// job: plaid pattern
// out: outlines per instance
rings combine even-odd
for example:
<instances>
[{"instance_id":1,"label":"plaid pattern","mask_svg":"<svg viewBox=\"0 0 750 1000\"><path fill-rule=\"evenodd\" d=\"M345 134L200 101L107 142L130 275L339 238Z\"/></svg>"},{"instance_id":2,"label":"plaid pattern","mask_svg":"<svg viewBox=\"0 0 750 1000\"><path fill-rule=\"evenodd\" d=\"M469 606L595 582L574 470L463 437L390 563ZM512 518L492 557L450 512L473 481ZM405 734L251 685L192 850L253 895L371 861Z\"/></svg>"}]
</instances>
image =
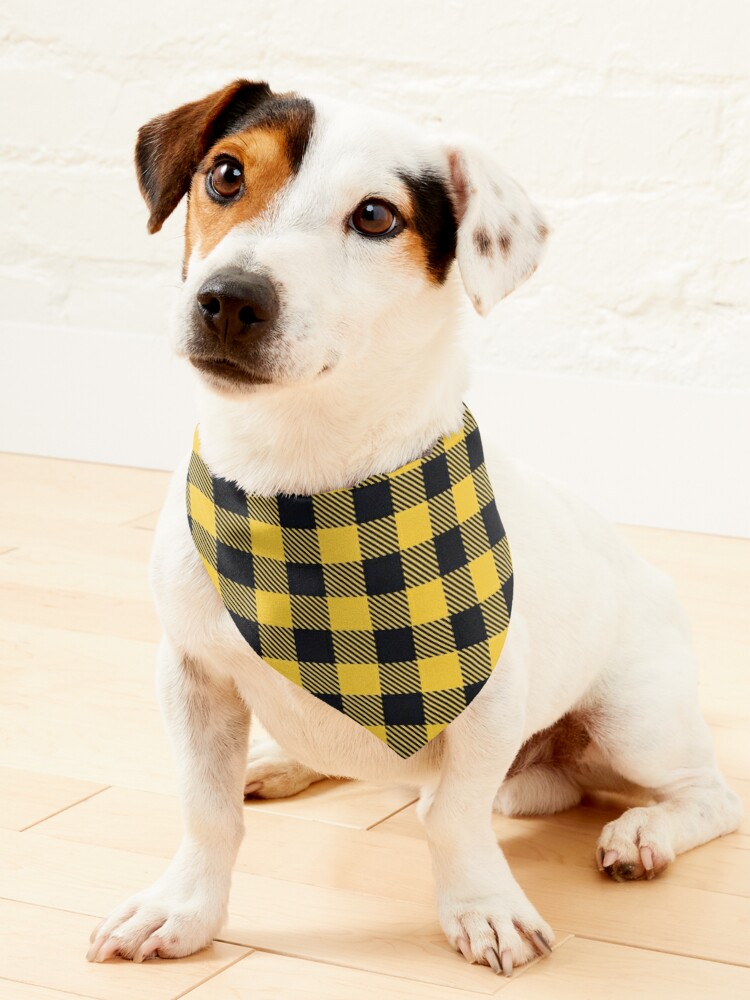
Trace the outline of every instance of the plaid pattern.
<instances>
[{"instance_id":1,"label":"plaid pattern","mask_svg":"<svg viewBox=\"0 0 750 1000\"><path fill-rule=\"evenodd\" d=\"M250 496L229 481L213 476L200 456L197 430L188 474L187 509L193 539L212 581L241 634L266 663L321 700L365 727L403 758L412 755L440 732L478 695L500 656L509 622L513 587L511 555L486 471L479 429L467 408L461 431L440 440L428 455L387 474L373 476L353 487L307 496Z\"/></svg>"}]
</instances>

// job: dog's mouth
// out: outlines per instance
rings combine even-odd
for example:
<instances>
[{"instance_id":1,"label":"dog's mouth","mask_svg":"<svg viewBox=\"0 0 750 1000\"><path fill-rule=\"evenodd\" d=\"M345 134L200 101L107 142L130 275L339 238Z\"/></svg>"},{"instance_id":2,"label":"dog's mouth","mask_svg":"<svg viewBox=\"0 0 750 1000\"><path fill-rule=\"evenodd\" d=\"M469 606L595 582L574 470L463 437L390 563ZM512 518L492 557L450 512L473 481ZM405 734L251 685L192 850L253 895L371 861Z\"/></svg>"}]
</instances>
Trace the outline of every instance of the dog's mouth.
<instances>
[{"instance_id":1,"label":"dog's mouth","mask_svg":"<svg viewBox=\"0 0 750 1000\"><path fill-rule=\"evenodd\" d=\"M263 385L272 383L272 379L263 374L225 358L208 358L190 355L188 359L195 368L212 381L218 382L224 385Z\"/></svg>"}]
</instances>

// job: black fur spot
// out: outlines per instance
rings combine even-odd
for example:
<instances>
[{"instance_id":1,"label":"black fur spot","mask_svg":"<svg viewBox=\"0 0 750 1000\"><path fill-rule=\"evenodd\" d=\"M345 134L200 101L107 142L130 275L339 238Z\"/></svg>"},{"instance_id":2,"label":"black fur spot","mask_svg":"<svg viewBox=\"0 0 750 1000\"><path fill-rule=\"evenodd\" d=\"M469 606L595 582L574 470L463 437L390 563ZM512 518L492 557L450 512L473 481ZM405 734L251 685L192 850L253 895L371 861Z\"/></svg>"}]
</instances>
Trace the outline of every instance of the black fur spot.
<instances>
[{"instance_id":1,"label":"black fur spot","mask_svg":"<svg viewBox=\"0 0 750 1000\"><path fill-rule=\"evenodd\" d=\"M432 276L440 283L444 282L455 256L456 246L457 223L447 183L437 172L427 170L417 175L402 170L399 175L407 187L411 195L413 206L413 227L421 238L425 248L428 268Z\"/></svg>"},{"instance_id":2,"label":"black fur spot","mask_svg":"<svg viewBox=\"0 0 750 1000\"><path fill-rule=\"evenodd\" d=\"M312 102L295 94L275 95L269 91L268 96L262 101L235 115L230 126L226 128L222 134L229 134L252 128L280 128L284 133L290 166L294 172L298 171L308 146L313 126L315 114Z\"/></svg>"}]
</instances>

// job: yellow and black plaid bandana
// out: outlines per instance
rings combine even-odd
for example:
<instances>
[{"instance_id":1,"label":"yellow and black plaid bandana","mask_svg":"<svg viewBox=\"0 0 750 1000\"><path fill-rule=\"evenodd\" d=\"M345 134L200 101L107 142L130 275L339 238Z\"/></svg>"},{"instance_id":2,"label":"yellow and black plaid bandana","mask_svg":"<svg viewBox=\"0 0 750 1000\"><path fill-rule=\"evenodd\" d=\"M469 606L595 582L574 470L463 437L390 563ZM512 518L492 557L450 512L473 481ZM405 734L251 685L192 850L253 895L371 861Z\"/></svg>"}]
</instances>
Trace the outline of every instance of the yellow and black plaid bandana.
<instances>
[{"instance_id":1,"label":"yellow and black plaid bandana","mask_svg":"<svg viewBox=\"0 0 750 1000\"><path fill-rule=\"evenodd\" d=\"M290 680L369 730L402 757L409 757L442 731L479 693L500 657L509 623L513 586L511 554L487 475L478 426L466 408L462 430L440 440L428 455L387 474L375 475L352 487L306 496L259 496L247 494L235 484L214 476L200 456L197 430L188 474L187 505L191 534L211 579L240 633L265 662Z\"/></svg>"}]
</instances>

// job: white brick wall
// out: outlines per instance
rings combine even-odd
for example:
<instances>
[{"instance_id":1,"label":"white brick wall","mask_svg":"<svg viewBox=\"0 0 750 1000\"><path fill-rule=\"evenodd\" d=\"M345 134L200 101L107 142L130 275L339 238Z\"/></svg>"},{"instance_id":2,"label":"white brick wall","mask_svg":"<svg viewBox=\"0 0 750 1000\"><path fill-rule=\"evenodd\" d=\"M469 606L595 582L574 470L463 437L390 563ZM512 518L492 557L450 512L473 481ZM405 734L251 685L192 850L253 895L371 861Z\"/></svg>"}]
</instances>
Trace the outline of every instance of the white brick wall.
<instances>
[{"instance_id":1,"label":"white brick wall","mask_svg":"<svg viewBox=\"0 0 750 1000\"><path fill-rule=\"evenodd\" d=\"M149 238L131 164L135 129L148 118L241 75L268 79L275 88L340 94L483 135L507 167L543 206L554 230L548 257L533 281L499 307L488 322L468 320L477 363L547 373L722 390L750 387L750 5L742 0L382 0L300 0L207 4L202 0L136 0L114 4L81 0L4 0L0 14L0 217L0 290L5 324L19 337L31 322L61 333L71 328L123 336L164 334L180 268L182 215L179 211L158 236Z\"/></svg>"}]
</instances>

